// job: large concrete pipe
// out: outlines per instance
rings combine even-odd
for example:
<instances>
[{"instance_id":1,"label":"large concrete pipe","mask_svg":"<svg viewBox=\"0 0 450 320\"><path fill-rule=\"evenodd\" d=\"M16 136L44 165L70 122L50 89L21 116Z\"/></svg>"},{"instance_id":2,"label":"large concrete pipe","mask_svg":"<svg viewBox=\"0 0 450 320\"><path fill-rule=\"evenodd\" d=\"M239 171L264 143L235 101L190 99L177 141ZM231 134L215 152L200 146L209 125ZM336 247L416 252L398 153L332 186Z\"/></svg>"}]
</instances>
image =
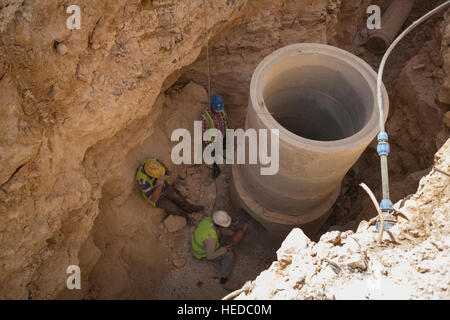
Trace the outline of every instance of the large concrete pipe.
<instances>
[{"instance_id":1,"label":"large concrete pipe","mask_svg":"<svg viewBox=\"0 0 450 320\"><path fill-rule=\"evenodd\" d=\"M382 16L381 21L381 29L371 32L368 39L367 44L368 49L377 54L384 53L397 36L401 28L410 14L414 4L414 0L394 0Z\"/></svg>"},{"instance_id":2,"label":"large concrete pipe","mask_svg":"<svg viewBox=\"0 0 450 320\"><path fill-rule=\"evenodd\" d=\"M235 165L232 170L233 176L231 192L234 205L250 214L270 231L287 233L295 226L299 226L309 235L314 235L326 219L329 211L339 194L342 179L378 132L378 111L376 103L376 74L367 63L352 54L337 48L320 44L295 44L277 50L263 60L254 72L251 82L249 103L246 116L246 128L263 129L279 129L279 172L275 175L260 175L261 165ZM385 116L388 112L388 96L384 87Z\"/></svg>"}]
</instances>

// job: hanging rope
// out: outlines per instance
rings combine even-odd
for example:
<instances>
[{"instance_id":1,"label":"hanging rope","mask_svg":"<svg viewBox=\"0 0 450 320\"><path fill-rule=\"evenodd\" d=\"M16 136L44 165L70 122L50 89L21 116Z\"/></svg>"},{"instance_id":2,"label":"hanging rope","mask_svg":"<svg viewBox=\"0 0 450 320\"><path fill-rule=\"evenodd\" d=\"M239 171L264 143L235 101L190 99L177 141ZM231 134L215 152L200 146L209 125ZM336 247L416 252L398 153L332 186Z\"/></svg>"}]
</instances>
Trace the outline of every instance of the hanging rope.
<instances>
[{"instance_id":1,"label":"hanging rope","mask_svg":"<svg viewBox=\"0 0 450 320\"><path fill-rule=\"evenodd\" d=\"M396 222L394 216L389 213L392 212L393 208L389 193L389 182L387 156L390 154L390 147L388 141L388 135L385 130L384 121L383 99L381 87L384 68L387 60L389 56L397 44L412 30L421 23L423 22L442 9L450 5L450 1L446 1L446 2L432 10L414 22L396 38L387 50L382 59L379 69L377 79L377 99L379 111L379 121L380 131L378 135L378 142L377 151L380 157L381 166L382 188L382 194L383 198L380 204L380 207L384 217L383 229L388 230ZM378 229L381 223L379 222L377 226Z\"/></svg>"},{"instance_id":2,"label":"hanging rope","mask_svg":"<svg viewBox=\"0 0 450 320\"><path fill-rule=\"evenodd\" d=\"M208 107L211 106L211 80L210 69L209 48L209 36L207 18L207 0L203 0L204 14L204 25L205 29L206 47L206 53L207 71L208 89L207 87L208 99ZM208 216L212 216L212 212L217 209L217 203L219 191L219 186L216 178L214 181L216 189L216 194L215 199L213 205L210 209L210 214L209 212Z\"/></svg>"},{"instance_id":3,"label":"hanging rope","mask_svg":"<svg viewBox=\"0 0 450 320\"><path fill-rule=\"evenodd\" d=\"M203 0L204 12L204 19L205 27L206 47L206 54L207 68L208 88L208 104L210 107L211 103L211 81L210 68L209 49L209 36L207 20L207 9L206 4L207 6L207 0Z\"/></svg>"}]
</instances>

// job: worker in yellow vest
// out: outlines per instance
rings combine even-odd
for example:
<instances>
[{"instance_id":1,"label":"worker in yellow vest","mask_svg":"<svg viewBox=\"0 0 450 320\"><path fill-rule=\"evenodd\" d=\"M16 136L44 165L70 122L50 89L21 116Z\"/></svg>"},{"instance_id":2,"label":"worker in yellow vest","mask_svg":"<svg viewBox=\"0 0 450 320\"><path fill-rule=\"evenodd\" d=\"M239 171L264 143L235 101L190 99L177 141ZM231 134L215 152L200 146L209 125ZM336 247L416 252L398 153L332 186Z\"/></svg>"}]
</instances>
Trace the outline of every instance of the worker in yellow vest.
<instances>
[{"instance_id":1,"label":"worker in yellow vest","mask_svg":"<svg viewBox=\"0 0 450 320\"><path fill-rule=\"evenodd\" d=\"M191 239L191 248L192 252L197 259L206 260L221 260L220 283L224 284L231 273L234 254L232 253L233 244L221 247L218 239L224 236L230 236L234 233L229 229L232 220L226 211L215 211L211 219L211 217L204 218L197 227Z\"/></svg>"},{"instance_id":2,"label":"worker in yellow vest","mask_svg":"<svg viewBox=\"0 0 450 320\"><path fill-rule=\"evenodd\" d=\"M224 109L224 104L222 96L216 94L211 97L211 105L203 111L201 115L202 121L202 126L203 134L209 129L218 129L222 134L224 151L226 147L225 136L226 138L226 129L229 129L229 125L227 115ZM220 170L215 162L212 168L212 174L215 179L220 175ZM215 137L211 138L214 142Z\"/></svg>"},{"instance_id":3,"label":"worker in yellow vest","mask_svg":"<svg viewBox=\"0 0 450 320\"><path fill-rule=\"evenodd\" d=\"M204 210L204 206L196 206L191 204L183 197L176 190L168 181L164 175L168 174L168 170L162 161L155 158L149 158L138 168L136 176L136 182L145 200L155 207L162 208L169 214L184 216L189 224L193 224L188 214L191 213Z\"/></svg>"}]
</instances>

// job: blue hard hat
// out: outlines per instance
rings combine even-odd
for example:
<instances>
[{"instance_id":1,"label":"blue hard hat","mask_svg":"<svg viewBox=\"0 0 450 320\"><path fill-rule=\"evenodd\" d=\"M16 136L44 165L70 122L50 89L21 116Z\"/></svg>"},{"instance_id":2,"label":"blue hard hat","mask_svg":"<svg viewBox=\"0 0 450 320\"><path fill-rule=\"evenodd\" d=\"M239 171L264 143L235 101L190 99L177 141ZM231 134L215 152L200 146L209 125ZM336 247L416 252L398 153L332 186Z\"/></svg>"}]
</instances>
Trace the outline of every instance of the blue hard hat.
<instances>
[{"instance_id":1,"label":"blue hard hat","mask_svg":"<svg viewBox=\"0 0 450 320\"><path fill-rule=\"evenodd\" d=\"M212 96L211 103L211 107L216 111L222 111L224 108L224 104L222 96L216 94Z\"/></svg>"}]
</instances>

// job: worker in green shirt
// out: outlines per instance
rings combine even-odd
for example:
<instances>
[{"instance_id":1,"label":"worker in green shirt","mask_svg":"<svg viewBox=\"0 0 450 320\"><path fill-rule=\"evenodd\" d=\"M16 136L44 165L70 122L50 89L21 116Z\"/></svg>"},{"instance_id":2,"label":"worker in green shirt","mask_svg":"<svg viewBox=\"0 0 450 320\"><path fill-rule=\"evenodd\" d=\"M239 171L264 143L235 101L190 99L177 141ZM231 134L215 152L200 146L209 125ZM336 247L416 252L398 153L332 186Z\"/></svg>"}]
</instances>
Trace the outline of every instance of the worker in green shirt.
<instances>
[{"instance_id":1,"label":"worker in green shirt","mask_svg":"<svg viewBox=\"0 0 450 320\"><path fill-rule=\"evenodd\" d=\"M239 242L243 235L243 231L241 230L236 233L229 229L232 220L226 211L215 211L212 217L204 218L197 227L191 239L191 249L195 257L200 260L217 261L221 261L220 279L220 283L223 284L227 281L230 274L231 274L234 255L232 251L233 246ZM231 244L220 247L219 239L225 237L233 236Z\"/></svg>"}]
</instances>

